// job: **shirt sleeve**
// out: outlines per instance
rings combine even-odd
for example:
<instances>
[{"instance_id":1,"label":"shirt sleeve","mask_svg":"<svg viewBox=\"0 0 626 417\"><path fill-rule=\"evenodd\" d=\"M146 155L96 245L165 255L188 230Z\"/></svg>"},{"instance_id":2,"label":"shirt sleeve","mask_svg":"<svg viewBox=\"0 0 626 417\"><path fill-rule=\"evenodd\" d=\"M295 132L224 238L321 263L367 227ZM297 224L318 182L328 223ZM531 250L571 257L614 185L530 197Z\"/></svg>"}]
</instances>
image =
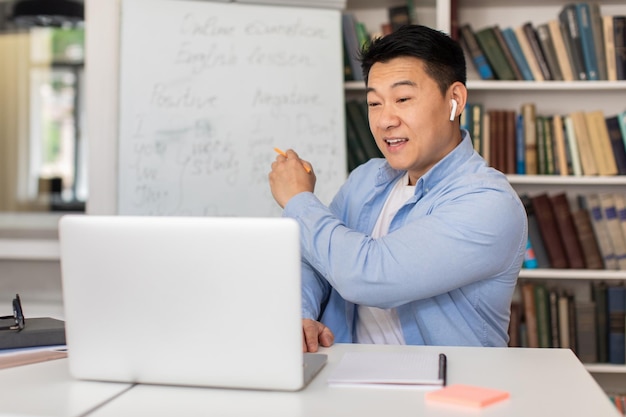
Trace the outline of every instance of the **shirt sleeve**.
<instances>
[{"instance_id":1,"label":"shirt sleeve","mask_svg":"<svg viewBox=\"0 0 626 417\"><path fill-rule=\"evenodd\" d=\"M349 228L311 193L301 193L292 198L285 208L284 215L295 218L301 226L302 254L312 268L348 301L357 304L389 309L411 302L439 295L484 279L505 279L517 274L509 273L520 267L527 234L526 217L523 207L515 196L504 190L484 186L469 192L459 192L410 209L401 225L379 239L373 239L367 234ZM304 276L304 286L309 285L310 278Z\"/></svg>"}]
</instances>

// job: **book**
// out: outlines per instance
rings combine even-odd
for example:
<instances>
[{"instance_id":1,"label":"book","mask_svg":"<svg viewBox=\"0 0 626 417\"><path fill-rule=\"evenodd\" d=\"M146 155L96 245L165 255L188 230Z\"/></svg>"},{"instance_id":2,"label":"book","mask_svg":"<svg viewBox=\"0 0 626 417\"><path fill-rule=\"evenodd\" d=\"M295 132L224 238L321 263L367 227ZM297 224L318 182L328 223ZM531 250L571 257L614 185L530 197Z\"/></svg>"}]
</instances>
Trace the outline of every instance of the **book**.
<instances>
[{"instance_id":1,"label":"book","mask_svg":"<svg viewBox=\"0 0 626 417\"><path fill-rule=\"evenodd\" d=\"M555 53L557 62L561 72L562 78L565 81L574 81L574 76L568 50L565 43L560 22L556 19L552 19L547 23Z\"/></svg>"},{"instance_id":2,"label":"book","mask_svg":"<svg viewBox=\"0 0 626 417\"><path fill-rule=\"evenodd\" d=\"M606 284L603 282L596 282L598 281L592 283L592 299L595 304L595 321L596 335L597 357L598 362L603 363L608 362L608 347L607 343L608 339L608 320L606 298Z\"/></svg>"},{"instance_id":3,"label":"book","mask_svg":"<svg viewBox=\"0 0 626 417\"><path fill-rule=\"evenodd\" d=\"M612 193L605 192L603 193L599 193L598 196L604 219L610 240L612 245L613 251L619 270L626 270L626 239L622 231L622 227L619 219L617 215L617 210L614 197Z\"/></svg>"},{"instance_id":4,"label":"book","mask_svg":"<svg viewBox=\"0 0 626 417\"><path fill-rule=\"evenodd\" d=\"M534 196L530 197L531 201L541 234L550 262L551 268L568 268L569 266L563 245L562 240L556 221L550 199L546 193L542 193Z\"/></svg>"},{"instance_id":5,"label":"book","mask_svg":"<svg viewBox=\"0 0 626 417\"><path fill-rule=\"evenodd\" d=\"M513 57L522 77L521 79L529 81L533 81L534 77L532 72L521 47L516 35L514 31L510 26L501 30L504 39Z\"/></svg>"},{"instance_id":6,"label":"book","mask_svg":"<svg viewBox=\"0 0 626 417\"><path fill-rule=\"evenodd\" d=\"M614 38L613 16L611 15L602 16L603 39L604 43L606 64L607 80L612 81L616 81L617 79L616 60Z\"/></svg>"},{"instance_id":7,"label":"book","mask_svg":"<svg viewBox=\"0 0 626 417\"><path fill-rule=\"evenodd\" d=\"M550 310L549 301L549 293L544 283L538 282L533 285L536 316L539 348L547 348L552 347Z\"/></svg>"},{"instance_id":8,"label":"book","mask_svg":"<svg viewBox=\"0 0 626 417\"><path fill-rule=\"evenodd\" d=\"M543 23L536 26L536 32L539 43L550 72L552 81L553 80L559 81L564 79L561 70L551 33L548 23Z\"/></svg>"},{"instance_id":9,"label":"book","mask_svg":"<svg viewBox=\"0 0 626 417\"><path fill-rule=\"evenodd\" d=\"M0 349L7 349L33 347L43 346L62 345L66 345L65 332L65 326L64 321L47 317L40 317L38 318L27 318L25 322L25 327L20 331L6 330L0 331Z\"/></svg>"},{"instance_id":10,"label":"book","mask_svg":"<svg viewBox=\"0 0 626 417\"><path fill-rule=\"evenodd\" d=\"M342 25L343 41L345 52L345 57L349 63L351 79L355 81L363 81L364 79L358 57L359 56L360 46L357 31L357 20L352 13L343 12L342 15Z\"/></svg>"},{"instance_id":11,"label":"book","mask_svg":"<svg viewBox=\"0 0 626 417\"><path fill-rule=\"evenodd\" d=\"M590 215L588 210L581 208L573 210L571 214L583 255L585 267L588 269L604 269L604 264L603 259L593 227Z\"/></svg>"},{"instance_id":12,"label":"book","mask_svg":"<svg viewBox=\"0 0 626 417\"><path fill-rule=\"evenodd\" d=\"M475 34L476 39L480 47L487 59L498 80L517 80L513 70L510 66L502 49L498 41L495 33L495 29L493 26L489 26L476 31Z\"/></svg>"},{"instance_id":13,"label":"book","mask_svg":"<svg viewBox=\"0 0 626 417\"><path fill-rule=\"evenodd\" d=\"M542 131L543 137L543 142L545 149L545 166L544 173L548 175L554 175L556 172L555 163L556 165L556 159L554 150L552 122L552 116L543 116L542 119L543 127Z\"/></svg>"},{"instance_id":14,"label":"book","mask_svg":"<svg viewBox=\"0 0 626 417\"><path fill-rule=\"evenodd\" d=\"M380 151L376 145L372 134L370 130L366 114L364 114L365 110L363 109L366 105L364 101L360 100L348 100L346 103L346 109L347 117L351 119L352 125L357 135L356 137L364 151L367 159L382 157Z\"/></svg>"},{"instance_id":15,"label":"book","mask_svg":"<svg viewBox=\"0 0 626 417\"><path fill-rule=\"evenodd\" d=\"M442 354L430 352L349 352L345 353L337 365L332 371L328 378L328 384L333 385L346 385L350 386L361 385L373 386L380 385L384 386L399 385L441 386L445 384L445 375L446 369L445 354L442 361Z\"/></svg>"},{"instance_id":16,"label":"book","mask_svg":"<svg viewBox=\"0 0 626 417\"><path fill-rule=\"evenodd\" d=\"M461 44L469 55L473 64L481 79L486 80L491 80L495 78L493 71L485 55L479 45L472 28L470 24L464 24L459 28L460 36L460 40Z\"/></svg>"},{"instance_id":17,"label":"book","mask_svg":"<svg viewBox=\"0 0 626 417\"><path fill-rule=\"evenodd\" d=\"M608 362L614 364L625 364L625 329L626 323L625 319L626 313L626 288L621 285L609 285L606 289L606 296L608 320Z\"/></svg>"},{"instance_id":18,"label":"book","mask_svg":"<svg viewBox=\"0 0 626 417\"><path fill-rule=\"evenodd\" d=\"M571 56L571 61L574 74L578 80L587 80L587 74L583 57L582 44L575 3L568 3L560 10L558 17L561 24L562 24L564 36L564 41L568 43Z\"/></svg>"},{"instance_id":19,"label":"book","mask_svg":"<svg viewBox=\"0 0 626 417\"><path fill-rule=\"evenodd\" d=\"M424 397L427 402L438 402L474 408L482 408L507 399L510 397L510 393L506 391L491 388L462 384L454 384L438 390L426 392Z\"/></svg>"},{"instance_id":20,"label":"book","mask_svg":"<svg viewBox=\"0 0 626 417\"><path fill-rule=\"evenodd\" d=\"M521 175L526 174L526 157L525 140L525 136L523 118L522 114L514 114L515 120L515 173Z\"/></svg>"},{"instance_id":21,"label":"book","mask_svg":"<svg viewBox=\"0 0 626 417\"><path fill-rule=\"evenodd\" d=\"M562 176L566 176L570 174L568 165L567 146L564 132L563 119L561 115L555 114L552 118L552 134L556 157L555 158L557 165L557 173Z\"/></svg>"},{"instance_id":22,"label":"book","mask_svg":"<svg viewBox=\"0 0 626 417\"><path fill-rule=\"evenodd\" d=\"M520 198L526 210L527 215L528 235L538 268L550 268L550 262L543 241L532 203L529 196L526 194L522 194Z\"/></svg>"},{"instance_id":23,"label":"book","mask_svg":"<svg viewBox=\"0 0 626 417\"><path fill-rule=\"evenodd\" d=\"M617 115L613 116L605 117L605 122L607 131L611 145L612 151L614 157L617 170L617 173L621 175L626 175L626 148L625 143L626 141L623 136L621 131Z\"/></svg>"},{"instance_id":24,"label":"book","mask_svg":"<svg viewBox=\"0 0 626 417\"><path fill-rule=\"evenodd\" d=\"M593 30L591 24L591 14L589 4L585 2L579 2L575 4L576 6L576 11L579 29L583 55L583 59L587 76L587 80L599 80L597 61L595 47L595 42L593 38Z\"/></svg>"},{"instance_id":25,"label":"book","mask_svg":"<svg viewBox=\"0 0 626 417\"><path fill-rule=\"evenodd\" d=\"M520 302L514 300L511 302L510 313L509 327L507 332L509 337L508 347L521 347L522 345L520 328L522 317L522 306Z\"/></svg>"},{"instance_id":26,"label":"book","mask_svg":"<svg viewBox=\"0 0 626 417\"><path fill-rule=\"evenodd\" d=\"M618 173L610 139L606 125L606 121L603 112L598 110L583 113L585 117L591 146L599 175L615 175Z\"/></svg>"},{"instance_id":27,"label":"book","mask_svg":"<svg viewBox=\"0 0 626 417\"><path fill-rule=\"evenodd\" d=\"M566 193L562 192L549 196L550 202L553 208L555 221L562 240L565 253L570 268L582 269L586 267L584 260L584 256L572 215L572 212Z\"/></svg>"},{"instance_id":28,"label":"book","mask_svg":"<svg viewBox=\"0 0 626 417\"><path fill-rule=\"evenodd\" d=\"M524 76L521 71L513 55L513 53L503 35L499 25L495 25L493 28L493 32L497 40L509 66L512 70L514 74L516 80L524 80Z\"/></svg>"},{"instance_id":29,"label":"book","mask_svg":"<svg viewBox=\"0 0 626 417\"><path fill-rule=\"evenodd\" d=\"M506 147L504 128L504 115L502 110L498 109L492 109L488 111L490 124L489 123L490 135L490 145L489 160L492 167L506 174L505 163L505 152L506 154L505 145Z\"/></svg>"},{"instance_id":30,"label":"book","mask_svg":"<svg viewBox=\"0 0 626 417\"><path fill-rule=\"evenodd\" d=\"M613 38L615 52L616 70L616 76L617 80L626 80L626 16L613 16L613 22L614 40Z\"/></svg>"},{"instance_id":31,"label":"book","mask_svg":"<svg viewBox=\"0 0 626 417\"><path fill-rule=\"evenodd\" d=\"M534 284L530 282L522 282L520 286L522 297L524 320L526 328L527 347L534 348L539 348L539 338L537 324L536 306L535 299Z\"/></svg>"},{"instance_id":32,"label":"book","mask_svg":"<svg viewBox=\"0 0 626 417\"><path fill-rule=\"evenodd\" d=\"M483 126L483 121L482 117L483 113L483 105L480 103L469 103L468 107L469 111L468 122L470 135L472 139L474 148L479 154L483 155L483 145L484 141Z\"/></svg>"},{"instance_id":33,"label":"book","mask_svg":"<svg viewBox=\"0 0 626 417\"><path fill-rule=\"evenodd\" d=\"M369 160L365 150L359 137L353 121L352 116L348 110L348 100L345 104L346 110L345 124L346 126L346 136L348 160L348 170L351 171L358 166ZM360 118L356 123L362 123Z\"/></svg>"},{"instance_id":34,"label":"book","mask_svg":"<svg viewBox=\"0 0 626 417\"><path fill-rule=\"evenodd\" d=\"M594 363L598 361L597 348L596 339L597 341L595 310L596 312L595 303L591 301L585 301L575 300L576 324L577 350L577 355L580 360L585 363Z\"/></svg>"},{"instance_id":35,"label":"book","mask_svg":"<svg viewBox=\"0 0 626 417\"><path fill-rule=\"evenodd\" d=\"M491 138L491 134L489 126L490 126L490 117L489 112L483 111L482 114L482 129L481 149L481 153L487 164L488 165L492 164L489 156L491 151L490 146Z\"/></svg>"},{"instance_id":36,"label":"book","mask_svg":"<svg viewBox=\"0 0 626 417\"><path fill-rule=\"evenodd\" d=\"M606 53L604 44L602 16L599 3L592 2L588 3L590 15L590 20L592 31L596 57L596 63L598 71L598 80L607 80L608 78L606 64Z\"/></svg>"},{"instance_id":37,"label":"book","mask_svg":"<svg viewBox=\"0 0 626 417\"><path fill-rule=\"evenodd\" d=\"M535 57L544 80L552 80L553 76L551 73L539 40L535 28L531 22L527 22L523 24L522 28L532 52Z\"/></svg>"},{"instance_id":38,"label":"book","mask_svg":"<svg viewBox=\"0 0 626 417\"><path fill-rule=\"evenodd\" d=\"M612 270L618 269L617 261L609 233L608 228L598 194L593 193L586 195L580 196L581 204L581 208L588 210L591 220L593 230L597 240L598 246L602 255L604 266L605 269Z\"/></svg>"},{"instance_id":39,"label":"book","mask_svg":"<svg viewBox=\"0 0 626 417\"><path fill-rule=\"evenodd\" d=\"M558 299L559 321L559 346L562 348L571 348L572 346L570 339L569 311L570 297L565 293L560 294Z\"/></svg>"},{"instance_id":40,"label":"book","mask_svg":"<svg viewBox=\"0 0 626 417\"><path fill-rule=\"evenodd\" d=\"M524 31L524 25L513 27L513 29L521 49L532 73L534 81L544 81L543 73L542 73L536 58L528 41Z\"/></svg>"},{"instance_id":41,"label":"book","mask_svg":"<svg viewBox=\"0 0 626 417\"><path fill-rule=\"evenodd\" d=\"M598 175L598 170L596 160L589 136L586 119L583 111L575 111L570 114L573 125L577 144L578 152L581 162L582 173L585 175Z\"/></svg>"},{"instance_id":42,"label":"book","mask_svg":"<svg viewBox=\"0 0 626 417\"><path fill-rule=\"evenodd\" d=\"M503 133L505 146L504 147L504 172L508 174L515 174L516 172L517 153L516 126L516 116L515 111L509 110L503 110Z\"/></svg>"},{"instance_id":43,"label":"book","mask_svg":"<svg viewBox=\"0 0 626 417\"><path fill-rule=\"evenodd\" d=\"M544 116L540 115L536 115L535 120L536 137L537 159L537 170L539 175L547 175L547 162L546 143Z\"/></svg>"},{"instance_id":44,"label":"book","mask_svg":"<svg viewBox=\"0 0 626 417\"><path fill-rule=\"evenodd\" d=\"M615 208L622 232L622 235L625 236L626 241L626 195L617 192L612 194L613 198L614 205L615 203Z\"/></svg>"},{"instance_id":45,"label":"book","mask_svg":"<svg viewBox=\"0 0 626 417\"><path fill-rule=\"evenodd\" d=\"M538 164L536 126L536 107L534 103L525 103L521 105L521 110L520 112L522 116L524 127L525 159L526 166L525 167L525 171L527 175L538 175Z\"/></svg>"},{"instance_id":46,"label":"book","mask_svg":"<svg viewBox=\"0 0 626 417\"><path fill-rule=\"evenodd\" d=\"M563 118L565 135L570 155L570 159L572 172L572 175L577 176L582 176L582 169L580 157L578 149L578 142L575 134L575 130L574 126L573 121L570 115L564 115Z\"/></svg>"},{"instance_id":47,"label":"book","mask_svg":"<svg viewBox=\"0 0 626 417\"><path fill-rule=\"evenodd\" d=\"M550 326L550 346L554 348L560 348L559 320L559 311L558 304L559 294L557 289L553 288L548 291L549 306Z\"/></svg>"}]
</instances>

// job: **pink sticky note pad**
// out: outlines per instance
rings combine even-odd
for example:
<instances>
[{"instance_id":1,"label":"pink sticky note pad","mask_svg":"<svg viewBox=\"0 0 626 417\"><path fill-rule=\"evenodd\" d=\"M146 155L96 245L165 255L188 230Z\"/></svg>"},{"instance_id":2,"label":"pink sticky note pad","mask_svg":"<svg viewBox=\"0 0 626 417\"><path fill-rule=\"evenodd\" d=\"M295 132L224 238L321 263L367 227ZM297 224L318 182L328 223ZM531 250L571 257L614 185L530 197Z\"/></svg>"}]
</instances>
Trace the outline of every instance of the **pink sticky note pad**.
<instances>
[{"instance_id":1,"label":"pink sticky note pad","mask_svg":"<svg viewBox=\"0 0 626 417\"><path fill-rule=\"evenodd\" d=\"M425 398L427 402L436 402L460 405L477 408L484 407L502 400L508 399L510 396L509 392L489 388L460 384L453 384L438 390L430 391L425 394Z\"/></svg>"}]
</instances>

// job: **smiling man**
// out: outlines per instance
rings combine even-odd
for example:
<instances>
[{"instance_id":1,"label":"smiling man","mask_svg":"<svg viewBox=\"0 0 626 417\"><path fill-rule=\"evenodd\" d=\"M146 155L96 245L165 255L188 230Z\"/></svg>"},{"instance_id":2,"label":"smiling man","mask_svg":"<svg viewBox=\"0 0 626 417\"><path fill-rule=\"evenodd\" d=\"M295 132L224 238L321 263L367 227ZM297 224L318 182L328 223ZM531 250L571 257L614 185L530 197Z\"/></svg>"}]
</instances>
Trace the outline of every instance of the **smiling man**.
<instances>
[{"instance_id":1,"label":"smiling man","mask_svg":"<svg viewBox=\"0 0 626 417\"><path fill-rule=\"evenodd\" d=\"M336 342L484 346L507 346L511 300L523 259L527 236L527 221L523 205L503 174L489 166L474 149L468 131L460 130L459 117L467 101L466 68L462 48L442 32L414 24L373 41L362 50L361 61L366 82L370 129L385 159L373 159L355 169L327 208L314 196L315 174L304 169L311 166L292 150L276 158L269 176L271 191L278 204L284 208L283 215L298 220L301 230L302 266L303 350L312 352Z\"/></svg>"}]
</instances>

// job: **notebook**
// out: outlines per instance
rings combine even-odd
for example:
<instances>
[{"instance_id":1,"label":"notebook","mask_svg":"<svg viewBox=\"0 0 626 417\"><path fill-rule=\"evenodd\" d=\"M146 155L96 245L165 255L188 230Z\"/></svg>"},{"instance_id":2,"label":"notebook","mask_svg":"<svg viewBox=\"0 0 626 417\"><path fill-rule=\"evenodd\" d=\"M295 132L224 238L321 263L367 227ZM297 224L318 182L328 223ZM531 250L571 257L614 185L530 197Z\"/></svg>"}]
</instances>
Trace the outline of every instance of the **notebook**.
<instances>
[{"instance_id":1,"label":"notebook","mask_svg":"<svg viewBox=\"0 0 626 417\"><path fill-rule=\"evenodd\" d=\"M327 361L324 354L303 354L302 348L299 227L293 219L281 218L123 216L66 215L59 222L62 279L69 367L71 375L78 379L157 384L292 391L302 389Z\"/></svg>"}]
</instances>

